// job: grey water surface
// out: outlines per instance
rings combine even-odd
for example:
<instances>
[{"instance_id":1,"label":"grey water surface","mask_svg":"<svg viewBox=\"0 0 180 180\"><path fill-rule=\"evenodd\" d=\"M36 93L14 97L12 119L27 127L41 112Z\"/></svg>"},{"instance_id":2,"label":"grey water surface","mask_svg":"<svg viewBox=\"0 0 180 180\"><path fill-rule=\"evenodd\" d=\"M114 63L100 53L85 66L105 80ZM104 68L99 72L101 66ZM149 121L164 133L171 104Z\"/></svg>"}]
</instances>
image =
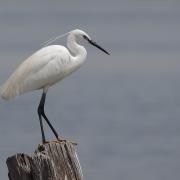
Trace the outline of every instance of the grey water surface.
<instances>
[{"instance_id":1,"label":"grey water surface","mask_svg":"<svg viewBox=\"0 0 180 180\"><path fill-rule=\"evenodd\" d=\"M87 61L81 69L49 90L46 105L46 111L49 118L58 131L62 136L78 142L78 152L85 179L93 179L104 180L109 179L132 180L178 180L180 176L180 56L180 2L169 0L144 1L136 0L119 0L64 1L26 1L0 1L0 83L2 84L19 64L27 57L39 48L42 43L50 38L76 28L82 29L88 32L90 36L111 53L111 57L86 44L88 54ZM8 180L5 161L7 157L18 152L32 153L41 139L40 129L36 110L41 96L41 90L23 95L9 102L0 100L0 179ZM49 140L54 138L48 127L46 127L46 135ZM64 38L56 43L66 44Z\"/></svg>"}]
</instances>

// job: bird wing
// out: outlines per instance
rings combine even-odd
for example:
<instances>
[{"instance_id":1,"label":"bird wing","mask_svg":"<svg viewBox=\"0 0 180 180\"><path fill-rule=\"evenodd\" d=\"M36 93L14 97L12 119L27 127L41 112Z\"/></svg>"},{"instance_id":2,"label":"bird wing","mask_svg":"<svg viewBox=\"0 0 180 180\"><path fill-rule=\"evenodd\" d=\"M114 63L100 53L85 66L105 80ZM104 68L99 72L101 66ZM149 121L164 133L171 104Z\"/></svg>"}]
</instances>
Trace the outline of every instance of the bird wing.
<instances>
[{"instance_id":1,"label":"bird wing","mask_svg":"<svg viewBox=\"0 0 180 180\"><path fill-rule=\"evenodd\" d=\"M54 83L63 77L64 72L62 71L66 68L62 67L67 65L67 60L70 58L68 50L64 47L62 46L54 45L52 46L44 47L25 60L15 71L5 83L1 88L1 92L0 93L2 98L6 99L10 99L16 96L26 92L42 88L46 85L50 85Z\"/></svg>"}]
</instances>

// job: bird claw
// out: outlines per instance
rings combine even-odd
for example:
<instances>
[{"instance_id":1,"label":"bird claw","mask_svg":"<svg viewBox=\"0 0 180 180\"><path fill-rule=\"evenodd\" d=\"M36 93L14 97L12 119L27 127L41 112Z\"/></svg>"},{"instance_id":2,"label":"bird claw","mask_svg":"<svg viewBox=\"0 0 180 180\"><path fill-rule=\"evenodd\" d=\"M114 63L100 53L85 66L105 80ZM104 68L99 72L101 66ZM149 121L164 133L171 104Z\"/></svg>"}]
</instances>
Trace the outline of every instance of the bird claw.
<instances>
[{"instance_id":1,"label":"bird claw","mask_svg":"<svg viewBox=\"0 0 180 180\"><path fill-rule=\"evenodd\" d=\"M69 140L63 139L58 138L57 140L54 140L54 142L63 143L67 144L65 143L70 143L74 145L76 145L78 144L74 142Z\"/></svg>"},{"instance_id":2,"label":"bird claw","mask_svg":"<svg viewBox=\"0 0 180 180\"><path fill-rule=\"evenodd\" d=\"M77 145L77 143L70 140L69 140L58 138L58 139L50 141L45 140L45 141L42 142L42 145L47 144L51 142L58 143L62 143L67 144L65 143L70 143L74 145Z\"/></svg>"},{"instance_id":3,"label":"bird claw","mask_svg":"<svg viewBox=\"0 0 180 180\"><path fill-rule=\"evenodd\" d=\"M50 143L50 141L44 140L46 141L42 141L42 145Z\"/></svg>"}]
</instances>

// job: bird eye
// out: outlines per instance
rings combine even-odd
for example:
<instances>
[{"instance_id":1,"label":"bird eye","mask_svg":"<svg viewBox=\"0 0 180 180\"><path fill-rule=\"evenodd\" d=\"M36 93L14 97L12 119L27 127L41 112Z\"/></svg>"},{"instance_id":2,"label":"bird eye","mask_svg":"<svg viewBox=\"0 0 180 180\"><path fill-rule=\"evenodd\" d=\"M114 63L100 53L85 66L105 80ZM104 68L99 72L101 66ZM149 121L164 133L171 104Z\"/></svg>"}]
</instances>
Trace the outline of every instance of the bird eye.
<instances>
[{"instance_id":1,"label":"bird eye","mask_svg":"<svg viewBox=\"0 0 180 180\"><path fill-rule=\"evenodd\" d=\"M88 37L85 35L83 35L83 38L87 40L88 40Z\"/></svg>"}]
</instances>

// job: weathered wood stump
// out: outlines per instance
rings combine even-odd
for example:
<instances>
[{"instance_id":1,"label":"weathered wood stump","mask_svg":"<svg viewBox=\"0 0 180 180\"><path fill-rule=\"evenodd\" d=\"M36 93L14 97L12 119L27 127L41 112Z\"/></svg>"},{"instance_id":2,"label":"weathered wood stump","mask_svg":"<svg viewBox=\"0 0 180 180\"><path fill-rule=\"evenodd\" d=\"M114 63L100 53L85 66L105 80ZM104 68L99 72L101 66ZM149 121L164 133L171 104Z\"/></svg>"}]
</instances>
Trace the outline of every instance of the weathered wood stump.
<instances>
[{"instance_id":1,"label":"weathered wood stump","mask_svg":"<svg viewBox=\"0 0 180 180\"><path fill-rule=\"evenodd\" d=\"M20 153L8 158L6 162L8 167L9 172L8 177L9 175L9 180L83 180L83 177L80 164L77 155L75 145L72 143L67 141L63 142L56 141L52 141L46 144L40 145L32 156L24 154L20 154Z\"/></svg>"}]
</instances>

